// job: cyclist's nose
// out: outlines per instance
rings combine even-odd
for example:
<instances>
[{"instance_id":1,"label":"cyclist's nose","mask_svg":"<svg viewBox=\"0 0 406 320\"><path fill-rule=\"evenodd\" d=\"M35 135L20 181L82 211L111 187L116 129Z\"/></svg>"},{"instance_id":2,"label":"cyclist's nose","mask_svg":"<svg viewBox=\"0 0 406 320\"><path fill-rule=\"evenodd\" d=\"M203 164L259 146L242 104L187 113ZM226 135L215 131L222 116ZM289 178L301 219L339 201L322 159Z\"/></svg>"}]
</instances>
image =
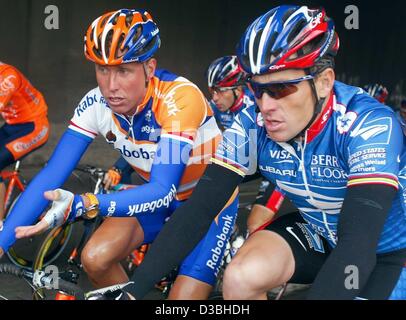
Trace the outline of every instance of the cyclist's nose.
<instances>
[{"instance_id":1,"label":"cyclist's nose","mask_svg":"<svg viewBox=\"0 0 406 320\"><path fill-rule=\"evenodd\" d=\"M269 96L268 93L264 92L260 100L258 102L259 109L260 107L261 112L267 112L274 111L277 109L278 105L275 99Z\"/></svg>"},{"instance_id":2,"label":"cyclist's nose","mask_svg":"<svg viewBox=\"0 0 406 320\"><path fill-rule=\"evenodd\" d=\"M107 82L109 91L113 92L118 90L119 89L118 78L116 73L114 72L110 72L108 76L108 78Z\"/></svg>"}]
</instances>

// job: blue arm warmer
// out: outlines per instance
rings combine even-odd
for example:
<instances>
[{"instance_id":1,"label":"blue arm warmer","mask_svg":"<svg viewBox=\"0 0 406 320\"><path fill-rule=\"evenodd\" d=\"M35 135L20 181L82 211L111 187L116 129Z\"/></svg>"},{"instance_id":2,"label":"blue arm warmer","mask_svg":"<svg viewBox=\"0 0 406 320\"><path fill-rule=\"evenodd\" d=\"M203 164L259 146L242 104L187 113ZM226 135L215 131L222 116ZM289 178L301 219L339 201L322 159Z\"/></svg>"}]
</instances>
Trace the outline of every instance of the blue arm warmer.
<instances>
[{"instance_id":1,"label":"blue arm warmer","mask_svg":"<svg viewBox=\"0 0 406 320\"><path fill-rule=\"evenodd\" d=\"M64 183L71 173L88 147L92 140L85 136L68 129L61 138L48 163L36 176L30 183L6 219L3 230L0 233L0 247L6 252L15 241L15 228L21 226L32 225L47 206L48 202L43 195L44 191L52 190L60 187Z\"/></svg>"},{"instance_id":2,"label":"blue arm warmer","mask_svg":"<svg viewBox=\"0 0 406 320\"><path fill-rule=\"evenodd\" d=\"M135 215L137 213L148 213L159 212L163 210L167 210L174 199L177 192L177 189L183 175L192 147L190 144L166 138L162 138L159 144L152 168L151 175L149 183L136 188L106 195L98 195L100 210L100 214L104 216L109 215L120 217L126 217Z\"/></svg>"}]
</instances>

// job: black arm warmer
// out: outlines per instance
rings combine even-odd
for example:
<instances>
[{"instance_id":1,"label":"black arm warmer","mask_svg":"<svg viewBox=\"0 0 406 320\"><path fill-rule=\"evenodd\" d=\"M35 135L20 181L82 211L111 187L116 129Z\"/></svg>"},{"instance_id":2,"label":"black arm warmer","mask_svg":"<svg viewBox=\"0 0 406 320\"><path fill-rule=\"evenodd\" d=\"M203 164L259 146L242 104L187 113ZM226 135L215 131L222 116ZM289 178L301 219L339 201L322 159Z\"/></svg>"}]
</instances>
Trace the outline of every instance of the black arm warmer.
<instances>
[{"instance_id":1,"label":"black arm warmer","mask_svg":"<svg viewBox=\"0 0 406 320\"><path fill-rule=\"evenodd\" d=\"M260 172L258 170L255 174L251 175L249 175L245 176L241 183L246 183L257 179L262 178L262 176Z\"/></svg>"},{"instance_id":2,"label":"black arm warmer","mask_svg":"<svg viewBox=\"0 0 406 320\"><path fill-rule=\"evenodd\" d=\"M182 262L208 231L210 225L215 217L221 210L227 202L242 179L242 177L230 170L215 164L210 164L207 168L204 174L201 178L190 199L177 209L154 241L143 262L136 270L131 279L134 283L126 287L126 290L138 299L142 299L145 295L159 280Z\"/></svg>"},{"instance_id":3,"label":"black arm warmer","mask_svg":"<svg viewBox=\"0 0 406 320\"><path fill-rule=\"evenodd\" d=\"M319 300L323 299L334 300L355 299L365 285L376 264L376 251L379 239L388 213L391 207L392 202L396 192L395 188L385 185L375 185L361 185L348 188L341 212L338 227L338 242L336 247L327 259L317 276L308 295L308 299L315 299ZM359 288L347 289L350 272L345 273L348 266L357 266L359 273Z\"/></svg>"}]
</instances>

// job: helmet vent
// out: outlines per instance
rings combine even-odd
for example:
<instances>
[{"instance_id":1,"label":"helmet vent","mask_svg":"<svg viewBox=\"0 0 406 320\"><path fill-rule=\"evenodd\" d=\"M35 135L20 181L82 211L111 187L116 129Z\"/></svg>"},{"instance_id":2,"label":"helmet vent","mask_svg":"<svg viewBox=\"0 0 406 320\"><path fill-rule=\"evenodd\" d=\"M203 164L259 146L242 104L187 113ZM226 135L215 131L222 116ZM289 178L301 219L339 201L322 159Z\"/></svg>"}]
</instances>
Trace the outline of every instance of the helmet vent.
<instances>
[{"instance_id":1,"label":"helmet vent","mask_svg":"<svg viewBox=\"0 0 406 320\"><path fill-rule=\"evenodd\" d=\"M102 59L102 56L100 50L95 47L93 47L92 50L94 54L95 55L100 59Z\"/></svg>"},{"instance_id":2,"label":"helmet vent","mask_svg":"<svg viewBox=\"0 0 406 320\"><path fill-rule=\"evenodd\" d=\"M128 50L121 50L121 47L125 38L125 34L123 33L122 32L118 41L117 47L118 49L116 51L115 58L118 58L124 55L124 52Z\"/></svg>"},{"instance_id":3,"label":"helmet vent","mask_svg":"<svg viewBox=\"0 0 406 320\"><path fill-rule=\"evenodd\" d=\"M288 10L287 9L284 15L283 16L282 21L283 25L287 20L296 10L296 8L294 7L292 8Z\"/></svg>"},{"instance_id":4,"label":"helmet vent","mask_svg":"<svg viewBox=\"0 0 406 320\"><path fill-rule=\"evenodd\" d=\"M303 20L299 22L301 23L296 24L289 34L287 40L290 45L291 43L299 34L306 26L306 24Z\"/></svg>"},{"instance_id":5,"label":"helmet vent","mask_svg":"<svg viewBox=\"0 0 406 320\"><path fill-rule=\"evenodd\" d=\"M112 17L111 22L111 24L116 25L119 17L120 15L120 13L118 12Z\"/></svg>"},{"instance_id":6,"label":"helmet vent","mask_svg":"<svg viewBox=\"0 0 406 320\"><path fill-rule=\"evenodd\" d=\"M141 14L141 16L143 20L143 22L147 22L148 21L148 17L144 14Z\"/></svg>"},{"instance_id":7,"label":"helmet vent","mask_svg":"<svg viewBox=\"0 0 406 320\"><path fill-rule=\"evenodd\" d=\"M126 16L125 23L127 28L130 28L133 18L133 14L129 13Z\"/></svg>"},{"instance_id":8,"label":"helmet vent","mask_svg":"<svg viewBox=\"0 0 406 320\"><path fill-rule=\"evenodd\" d=\"M132 43L134 43L139 39L142 34L142 29L143 31L142 25L138 25L135 33L132 39Z\"/></svg>"},{"instance_id":9,"label":"helmet vent","mask_svg":"<svg viewBox=\"0 0 406 320\"><path fill-rule=\"evenodd\" d=\"M107 34L105 42L106 46L106 51L105 53L108 58L110 55L111 45L114 32L113 30L109 30Z\"/></svg>"}]
</instances>

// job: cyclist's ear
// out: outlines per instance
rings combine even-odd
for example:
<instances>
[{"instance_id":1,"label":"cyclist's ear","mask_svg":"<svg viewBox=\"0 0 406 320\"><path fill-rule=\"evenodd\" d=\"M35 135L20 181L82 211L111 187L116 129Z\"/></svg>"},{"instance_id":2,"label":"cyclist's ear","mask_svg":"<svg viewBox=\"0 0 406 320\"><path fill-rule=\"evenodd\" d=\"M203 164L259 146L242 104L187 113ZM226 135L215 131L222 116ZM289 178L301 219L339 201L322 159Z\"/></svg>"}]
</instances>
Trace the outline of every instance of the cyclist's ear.
<instances>
[{"instance_id":1,"label":"cyclist's ear","mask_svg":"<svg viewBox=\"0 0 406 320\"><path fill-rule=\"evenodd\" d=\"M156 68L157 66L157 60L154 58L152 58L144 62L144 67L147 80L148 81L149 81L154 77Z\"/></svg>"},{"instance_id":2,"label":"cyclist's ear","mask_svg":"<svg viewBox=\"0 0 406 320\"><path fill-rule=\"evenodd\" d=\"M240 97L240 96L243 92L244 90L243 86L239 86L234 89L237 93L238 97Z\"/></svg>"},{"instance_id":3,"label":"cyclist's ear","mask_svg":"<svg viewBox=\"0 0 406 320\"><path fill-rule=\"evenodd\" d=\"M335 73L333 69L332 68L328 68L326 69L316 76L315 81L316 88L319 98L325 98L329 96L333 88L335 79Z\"/></svg>"}]
</instances>

